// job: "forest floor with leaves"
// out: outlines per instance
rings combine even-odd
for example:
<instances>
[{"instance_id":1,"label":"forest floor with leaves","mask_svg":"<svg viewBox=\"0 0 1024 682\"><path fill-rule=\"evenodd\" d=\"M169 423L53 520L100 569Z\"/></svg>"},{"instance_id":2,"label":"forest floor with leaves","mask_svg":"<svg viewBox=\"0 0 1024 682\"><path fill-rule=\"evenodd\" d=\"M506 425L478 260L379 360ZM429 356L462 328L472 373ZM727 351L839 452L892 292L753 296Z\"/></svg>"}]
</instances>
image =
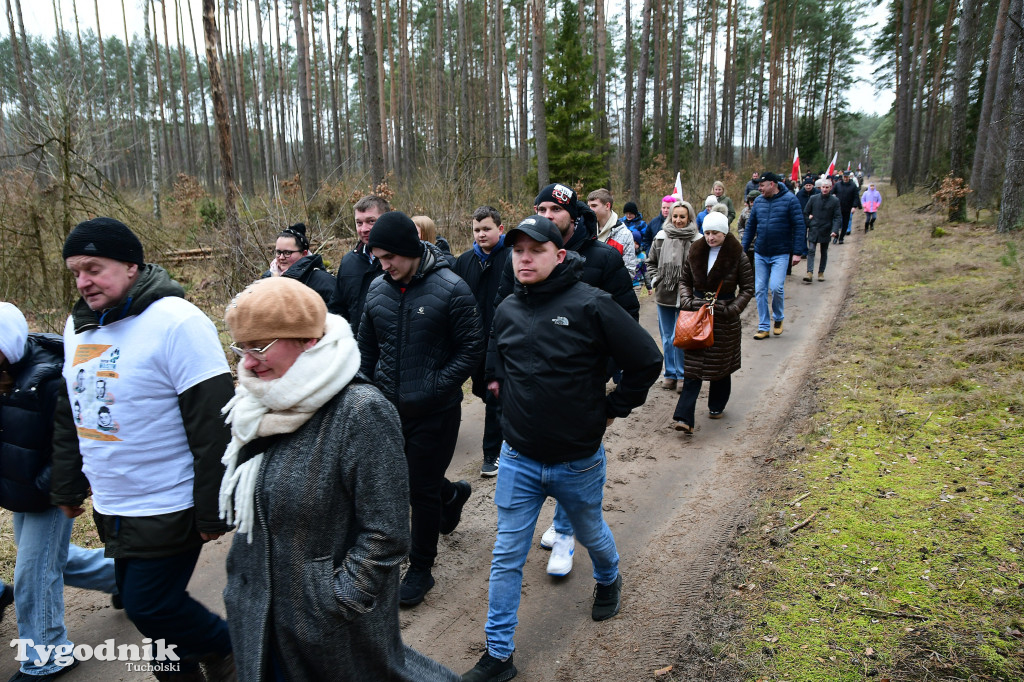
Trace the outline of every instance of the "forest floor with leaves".
<instances>
[{"instance_id":1,"label":"forest floor with leaves","mask_svg":"<svg viewBox=\"0 0 1024 682\"><path fill-rule=\"evenodd\" d=\"M995 235L992 224L947 225L942 237L930 236L941 217L912 211L929 199L918 195L887 200L875 231L830 248L827 282L802 283L803 263L786 281L786 331L763 342L750 339L757 322L753 301L744 315L743 363L724 419L708 421L703 399L698 404L696 434L688 438L670 428L676 394L656 386L644 407L610 427L605 441L609 461L604 510L617 541L624 580L622 613L610 621L594 624L589 616L593 585L587 552L578 545L573 573L561 580L545 575L546 551L532 550L525 568L516 661L522 680L975 680L1024 680L1024 570L1024 459L1024 239ZM475 487L458 530L441 540L434 587L423 604L400 615L405 641L460 672L470 669L483 649L489 563L495 528L494 479L478 478L482 404L467 395L459 444L448 476L470 480ZM141 636L102 594L67 589L67 625L75 642L138 641ZM206 547L189 589L202 601L223 614L224 559L231 539L220 539ZM87 661L65 676L69 680L146 679L114 662ZM0 576L9 581L14 563L9 523L0 522ZM641 323L657 334L653 299L641 294ZM95 529L83 516L74 535L82 544L95 544ZM17 636L12 611L0 626L0 639ZM538 539L552 517L550 501L537 524ZM0 676L13 673L13 659L1 658Z\"/></svg>"}]
</instances>

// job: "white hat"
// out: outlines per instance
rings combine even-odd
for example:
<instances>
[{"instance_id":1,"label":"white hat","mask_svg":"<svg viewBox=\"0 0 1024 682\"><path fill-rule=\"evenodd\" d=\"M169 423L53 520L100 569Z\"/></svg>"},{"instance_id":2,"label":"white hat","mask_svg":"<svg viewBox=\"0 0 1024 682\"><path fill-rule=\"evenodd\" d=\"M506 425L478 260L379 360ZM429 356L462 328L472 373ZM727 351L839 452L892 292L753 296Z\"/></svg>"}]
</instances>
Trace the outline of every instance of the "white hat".
<instances>
[{"instance_id":1,"label":"white hat","mask_svg":"<svg viewBox=\"0 0 1024 682\"><path fill-rule=\"evenodd\" d=\"M712 211L703 219L702 228L705 233L709 231L715 231L724 234L729 234L729 223L726 216L716 211Z\"/></svg>"},{"instance_id":2,"label":"white hat","mask_svg":"<svg viewBox=\"0 0 1024 682\"><path fill-rule=\"evenodd\" d=\"M705 200L704 205L705 207L717 204L719 199L714 195L709 195Z\"/></svg>"},{"instance_id":3,"label":"white hat","mask_svg":"<svg viewBox=\"0 0 1024 682\"><path fill-rule=\"evenodd\" d=\"M1 302L0 307L0 352L12 364L17 363L23 356L28 333L27 321L21 311L14 305L8 302Z\"/></svg>"}]
</instances>

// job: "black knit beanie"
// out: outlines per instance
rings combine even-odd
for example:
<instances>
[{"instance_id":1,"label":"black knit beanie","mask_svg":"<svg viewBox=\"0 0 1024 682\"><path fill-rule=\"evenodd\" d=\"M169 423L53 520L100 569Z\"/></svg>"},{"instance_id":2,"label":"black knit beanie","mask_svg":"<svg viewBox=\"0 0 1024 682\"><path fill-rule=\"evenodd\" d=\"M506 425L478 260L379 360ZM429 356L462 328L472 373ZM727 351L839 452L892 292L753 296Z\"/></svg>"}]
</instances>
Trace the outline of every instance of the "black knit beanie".
<instances>
[{"instance_id":1,"label":"black knit beanie","mask_svg":"<svg viewBox=\"0 0 1024 682\"><path fill-rule=\"evenodd\" d=\"M577 195L573 189L565 185L558 183L553 183L543 188L535 199L534 206L537 207L543 202L553 202L562 206L569 212L570 216L574 219L578 218L580 213Z\"/></svg>"},{"instance_id":2,"label":"black knit beanie","mask_svg":"<svg viewBox=\"0 0 1024 682\"><path fill-rule=\"evenodd\" d=\"M74 256L92 256L109 258L124 262L144 265L143 246L137 237L128 227L118 220L107 217L99 217L78 224L67 237L61 254L64 259Z\"/></svg>"},{"instance_id":3,"label":"black knit beanie","mask_svg":"<svg viewBox=\"0 0 1024 682\"><path fill-rule=\"evenodd\" d=\"M634 202L630 201L625 203L623 210L624 214L639 214L638 205Z\"/></svg>"},{"instance_id":4,"label":"black knit beanie","mask_svg":"<svg viewBox=\"0 0 1024 682\"><path fill-rule=\"evenodd\" d=\"M415 223L404 213L397 211L390 211L380 216L376 221L370 231L367 244L368 249L379 248L399 256L418 257L422 255L423 250Z\"/></svg>"}]
</instances>

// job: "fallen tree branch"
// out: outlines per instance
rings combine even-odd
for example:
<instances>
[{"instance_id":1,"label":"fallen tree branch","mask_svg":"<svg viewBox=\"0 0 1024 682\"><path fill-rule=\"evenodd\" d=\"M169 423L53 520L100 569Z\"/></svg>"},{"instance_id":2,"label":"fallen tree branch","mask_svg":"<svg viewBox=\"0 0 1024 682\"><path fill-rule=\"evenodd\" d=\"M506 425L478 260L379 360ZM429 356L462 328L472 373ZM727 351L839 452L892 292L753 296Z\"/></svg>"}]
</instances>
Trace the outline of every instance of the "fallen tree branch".
<instances>
[{"instance_id":1,"label":"fallen tree branch","mask_svg":"<svg viewBox=\"0 0 1024 682\"><path fill-rule=\"evenodd\" d=\"M789 529L789 533L794 533L799 530L809 525L816 515L816 512L813 512L808 518L794 526Z\"/></svg>"},{"instance_id":2,"label":"fallen tree branch","mask_svg":"<svg viewBox=\"0 0 1024 682\"><path fill-rule=\"evenodd\" d=\"M791 507L795 505L810 496L812 492L806 492L798 497L787 505Z\"/></svg>"}]
</instances>

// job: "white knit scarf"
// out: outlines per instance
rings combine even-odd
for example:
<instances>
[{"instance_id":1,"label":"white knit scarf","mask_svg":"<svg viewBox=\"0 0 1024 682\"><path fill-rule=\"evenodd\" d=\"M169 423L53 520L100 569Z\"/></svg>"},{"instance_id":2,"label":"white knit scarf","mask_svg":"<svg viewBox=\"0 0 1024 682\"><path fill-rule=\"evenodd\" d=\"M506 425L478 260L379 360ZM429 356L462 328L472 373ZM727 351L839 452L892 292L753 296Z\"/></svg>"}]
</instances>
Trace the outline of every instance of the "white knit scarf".
<instances>
[{"instance_id":1,"label":"white knit scarf","mask_svg":"<svg viewBox=\"0 0 1024 682\"><path fill-rule=\"evenodd\" d=\"M254 515L254 493L257 476L263 457L263 452L239 465L238 458L244 445L259 437L294 432L321 407L345 387L357 373L360 365L360 354L348 322L340 316L327 314L325 335L313 346L300 354L283 376L272 380L262 380L239 364L238 369L239 384L233 397L222 410L231 429L231 440L222 459L226 469L220 488L219 501L219 518L237 526L238 532L246 534L251 544Z\"/></svg>"}]
</instances>

